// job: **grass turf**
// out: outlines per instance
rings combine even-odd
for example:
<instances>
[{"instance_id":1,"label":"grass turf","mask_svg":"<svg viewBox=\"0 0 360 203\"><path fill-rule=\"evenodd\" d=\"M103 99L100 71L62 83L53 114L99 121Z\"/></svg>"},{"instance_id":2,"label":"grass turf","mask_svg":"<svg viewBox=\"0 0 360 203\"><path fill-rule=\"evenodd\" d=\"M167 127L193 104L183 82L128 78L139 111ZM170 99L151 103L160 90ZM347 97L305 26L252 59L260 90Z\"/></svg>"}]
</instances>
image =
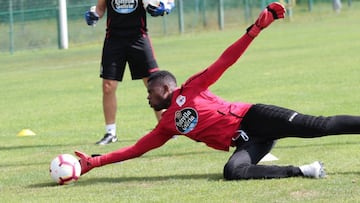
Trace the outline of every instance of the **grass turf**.
<instances>
[{"instance_id":1,"label":"grass turf","mask_svg":"<svg viewBox=\"0 0 360 203\"><path fill-rule=\"evenodd\" d=\"M105 153L133 143L156 124L155 118L146 101L146 92L141 81L130 81L128 72L124 82L119 85L118 96L118 125L120 142L104 147L93 145L103 134L103 121L101 105L101 81L97 76L102 43L74 47L66 51L54 50L27 51L14 54L0 56L0 96L0 144L0 188L2 202L184 202L360 202L358 147L360 143L358 136L342 136L312 139L281 139L272 152L281 160L266 164L299 165L319 159L325 163L328 175L326 179L318 180L299 178L239 181L222 181L222 168L231 153L216 151L182 137L170 141L164 147L146 154L141 158L93 170L73 185L57 186L51 180L48 172L49 162L59 153L71 153L76 149L91 153ZM211 88L213 92L231 101L261 102L279 105L295 109L305 113L326 115L339 114L360 114L359 75L360 28L358 24L359 15L356 10L347 10L338 15L325 14L316 17L309 15L295 17L292 22L277 22L261 33L241 59ZM160 66L175 73L180 83L196 72L206 67L216 59L227 46L243 34L246 26L219 31L154 38L153 43ZM28 127L38 135L30 137L16 137L17 132Z\"/></svg>"}]
</instances>

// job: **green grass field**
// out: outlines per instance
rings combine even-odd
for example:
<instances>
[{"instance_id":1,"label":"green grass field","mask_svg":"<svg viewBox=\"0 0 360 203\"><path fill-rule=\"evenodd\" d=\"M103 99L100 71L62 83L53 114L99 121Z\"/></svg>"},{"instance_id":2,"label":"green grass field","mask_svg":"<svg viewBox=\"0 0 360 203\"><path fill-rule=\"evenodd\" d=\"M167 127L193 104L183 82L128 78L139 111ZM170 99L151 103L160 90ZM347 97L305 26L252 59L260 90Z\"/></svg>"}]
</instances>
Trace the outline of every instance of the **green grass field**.
<instances>
[{"instance_id":1,"label":"green grass field","mask_svg":"<svg viewBox=\"0 0 360 203\"><path fill-rule=\"evenodd\" d=\"M101 81L98 76L102 43L83 46L73 46L68 50L49 50L18 52L13 55L4 54L0 55L0 124L0 182L1 202L266 202L360 202L360 166L359 153L360 137L352 135L312 139L281 139L271 153L280 159L266 164L298 165L320 160L324 162L329 177L320 180L297 178L266 180L226 181L222 180L222 168L231 153L213 150L183 137L177 137L158 150L151 151L140 158L95 169L81 178L74 185L58 186L51 180L48 170L50 162L59 153L71 153L76 149L89 153L104 153L132 144L140 137L153 128L156 122L153 112L147 105L145 89L141 81L130 81L128 71L124 82L119 85L118 96L118 125L120 142L106 146L93 145L103 134L103 119L101 101ZM231 101L242 101L274 104L295 109L304 113L320 115L345 114L360 114L360 68L359 12L355 4L353 9L345 9L339 16L328 12L318 16L311 14L294 16L292 22L287 21L277 22L262 33L243 56L211 89L220 96ZM180 83L196 72L208 66L221 54L224 49L244 33L246 26L224 30L152 39L160 67L176 74ZM26 128L33 130L38 135L26 137L16 136L19 131Z\"/></svg>"}]
</instances>

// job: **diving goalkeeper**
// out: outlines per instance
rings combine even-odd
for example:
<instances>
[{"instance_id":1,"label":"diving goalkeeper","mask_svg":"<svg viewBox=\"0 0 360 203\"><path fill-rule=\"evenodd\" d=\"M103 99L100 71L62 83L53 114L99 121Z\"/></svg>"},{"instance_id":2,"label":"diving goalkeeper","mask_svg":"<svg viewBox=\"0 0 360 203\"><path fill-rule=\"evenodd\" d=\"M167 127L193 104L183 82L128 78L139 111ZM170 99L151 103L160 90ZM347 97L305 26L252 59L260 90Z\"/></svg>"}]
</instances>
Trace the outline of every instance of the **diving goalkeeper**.
<instances>
[{"instance_id":1,"label":"diving goalkeeper","mask_svg":"<svg viewBox=\"0 0 360 203\"><path fill-rule=\"evenodd\" d=\"M256 179L298 177L323 178L325 173L322 163L318 161L300 166L287 166L265 165L257 164L272 148L276 140L287 137L313 138L323 136L347 134L360 134L360 116L338 115L325 117L319 116L306 115L293 110L271 105L261 104L253 104L241 102L228 102L210 92L208 88L218 80L224 72L236 62L260 32L275 20L284 18L285 10L280 3L271 3L262 11L254 24L248 28L245 34L225 50L217 60L204 70L192 76L182 85L178 88L175 76L167 71L159 71L151 75L148 80L148 95L149 105L156 111L166 109L155 129L138 140L134 145L122 148L100 156L89 156L82 152L74 151L80 160L83 175L94 168L138 157L149 151L157 148L163 145L175 135L183 135L193 140L204 143L208 146L217 150L229 151L231 147L236 147L223 169L223 175L226 180Z\"/></svg>"}]
</instances>

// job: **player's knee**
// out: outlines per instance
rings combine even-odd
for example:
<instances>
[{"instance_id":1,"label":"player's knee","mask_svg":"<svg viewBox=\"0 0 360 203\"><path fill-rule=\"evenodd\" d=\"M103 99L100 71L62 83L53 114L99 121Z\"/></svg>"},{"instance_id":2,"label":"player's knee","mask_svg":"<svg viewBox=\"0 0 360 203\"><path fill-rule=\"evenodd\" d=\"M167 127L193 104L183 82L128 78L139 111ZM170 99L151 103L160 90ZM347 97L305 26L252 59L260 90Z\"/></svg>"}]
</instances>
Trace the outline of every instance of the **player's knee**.
<instances>
[{"instance_id":1,"label":"player's knee","mask_svg":"<svg viewBox=\"0 0 360 203\"><path fill-rule=\"evenodd\" d=\"M227 180L236 180L247 179L246 174L247 168L251 165L248 163L236 164L233 162L229 162L224 166L223 175L224 179Z\"/></svg>"},{"instance_id":2,"label":"player's knee","mask_svg":"<svg viewBox=\"0 0 360 203\"><path fill-rule=\"evenodd\" d=\"M224 167L223 172L223 176L225 180L232 180L232 173L233 169L228 162Z\"/></svg>"},{"instance_id":3,"label":"player's knee","mask_svg":"<svg viewBox=\"0 0 360 203\"><path fill-rule=\"evenodd\" d=\"M115 92L116 91L117 83L116 81L112 81L106 80L107 81L103 81L103 93L106 94L111 94Z\"/></svg>"}]
</instances>

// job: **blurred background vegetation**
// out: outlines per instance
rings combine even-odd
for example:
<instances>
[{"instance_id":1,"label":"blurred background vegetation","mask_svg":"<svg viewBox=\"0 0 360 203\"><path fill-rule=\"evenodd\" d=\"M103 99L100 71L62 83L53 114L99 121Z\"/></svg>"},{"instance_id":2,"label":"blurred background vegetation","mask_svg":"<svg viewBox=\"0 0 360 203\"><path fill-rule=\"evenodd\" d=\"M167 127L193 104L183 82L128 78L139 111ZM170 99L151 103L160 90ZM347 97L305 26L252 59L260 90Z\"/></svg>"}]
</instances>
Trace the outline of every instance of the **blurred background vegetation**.
<instances>
[{"instance_id":1,"label":"blurred background vegetation","mask_svg":"<svg viewBox=\"0 0 360 203\"><path fill-rule=\"evenodd\" d=\"M202 31L221 30L231 27L250 24L257 16L260 10L264 8L272 0L176 0L176 7L170 15L163 17L155 17L148 16L148 22L149 32L151 36L157 37ZM0 52L12 52L23 50L29 50L51 48L55 49L59 47L59 0L39 0L35 1L17 0L0 0ZM100 20L96 27L90 27L86 25L84 18L84 13L91 6L96 4L97 0L67 0L68 37L70 46L75 46L83 44L103 42L105 30L105 19ZM288 21L300 14L324 13L333 12L339 15L340 9L334 9L333 3L337 1L342 3L342 9L356 9L356 5L360 0L317 0L281 0L281 2L286 5L288 12Z\"/></svg>"}]
</instances>

